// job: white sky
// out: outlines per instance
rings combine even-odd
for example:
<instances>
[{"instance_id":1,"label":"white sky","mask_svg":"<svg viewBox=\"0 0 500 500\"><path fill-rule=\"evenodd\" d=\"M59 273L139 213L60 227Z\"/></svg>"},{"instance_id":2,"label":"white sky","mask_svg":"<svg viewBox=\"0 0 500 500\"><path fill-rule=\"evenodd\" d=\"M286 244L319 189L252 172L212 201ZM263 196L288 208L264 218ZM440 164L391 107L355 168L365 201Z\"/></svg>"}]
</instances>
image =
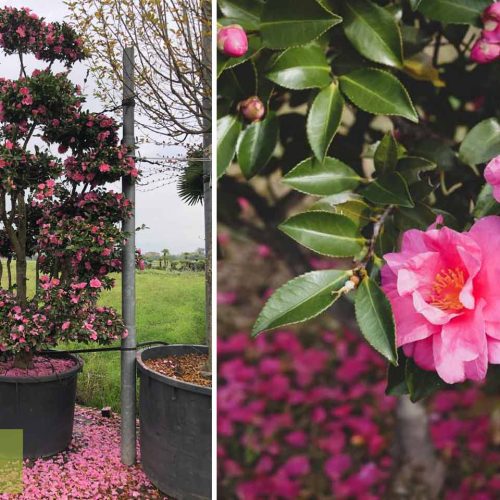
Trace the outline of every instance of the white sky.
<instances>
[{"instance_id":1,"label":"white sky","mask_svg":"<svg viewBox=\"0 0 500 500\"><path fill-rule=\"evenodd\" d=\"M136 226L146 225L149 229L137 232L137 246L145 252L150 251L160 251L166 247L174 254L186 251L191 251L204 246L203 209L201 205L190 207L183 203L177 195L175 182L157 189L145 191L138 190L136 194ZM68 13L67 9L62 0L11 0L9 1L0 1L0 6L27 7L31 9L40 16L50 21L62 21ZM17 57L0 55L0 76L14 79L18 77L19 68ZM87 96L87 101L84 107L93 111L100 111L106 107L92 95L94 86L90 76L83 91ZM178 153L178 150L151 146L147 148L140 148L138 153L144 156L166 156ZM77 63L70 74L71 79L76 83L82 84L88 68L83 64ZM33 60L28 59L28 66L31 71L34 67L43 68L43 62L36 62L30 64ZM116 190L120 189L119 185L112 188Z\"/></svg>"}]
</instances>

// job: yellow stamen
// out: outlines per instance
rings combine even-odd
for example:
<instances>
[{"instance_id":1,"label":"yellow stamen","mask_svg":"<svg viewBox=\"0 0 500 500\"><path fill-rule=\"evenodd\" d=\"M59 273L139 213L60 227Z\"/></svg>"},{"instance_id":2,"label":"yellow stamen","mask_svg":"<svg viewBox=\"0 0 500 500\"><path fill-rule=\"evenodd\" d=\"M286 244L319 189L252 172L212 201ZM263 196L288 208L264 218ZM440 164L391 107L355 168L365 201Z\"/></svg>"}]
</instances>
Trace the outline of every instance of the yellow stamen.
<instances>
[{"instance_id":1,"label":"yellow stamen","mask_svg":"<svg viewBox=\"0 0 500 500\"><path fill-rule=\"evenodd\" d=\"M465 278L463 270L458 267L454 269L448 269L440 271L436 276L433 285L433 293L430 297L430 304L442 310L449 311L458 311L463 309L463 305L460 300L459 297L465 282Z\"/></svg>"}]
</instances>

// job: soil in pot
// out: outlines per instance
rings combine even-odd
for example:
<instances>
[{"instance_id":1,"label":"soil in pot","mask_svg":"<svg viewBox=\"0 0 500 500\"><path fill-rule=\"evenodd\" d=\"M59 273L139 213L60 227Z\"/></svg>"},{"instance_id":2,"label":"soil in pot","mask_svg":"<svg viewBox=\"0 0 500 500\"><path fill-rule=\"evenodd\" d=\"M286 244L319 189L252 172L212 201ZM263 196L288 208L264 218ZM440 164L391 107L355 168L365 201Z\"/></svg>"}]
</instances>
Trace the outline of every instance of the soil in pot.
<instances>
[{"instance_id":1,"label":"soil in pot","mask_svg":"<svg viewBox=\"0 0 500 500\"><path fill-rule=\"evenodd\" d=\"M3 376L24 378L22 377L31 377L35 378L53 375L60 375L69 371L77 364L75 360L70 358L57 358L40 355L35 355L33 359L33 366L30 368L18 368L14 366L14 359L9 359L5 361L0 361L0 375Z\"/></svg>"},{"instance_id":2,"label":"soil in pot","mask_svg":"<svg viewBox=\"0 0 500 500\"><path fill-rule=\"evenodd\" d=\"M174 379L206 387L211 387L211 379L201 375L207 364L208 360L208 354L189 353L182 355L172 355L159 358L146 360L145 365L153 371Z\"/></svg>"}]
</instances>

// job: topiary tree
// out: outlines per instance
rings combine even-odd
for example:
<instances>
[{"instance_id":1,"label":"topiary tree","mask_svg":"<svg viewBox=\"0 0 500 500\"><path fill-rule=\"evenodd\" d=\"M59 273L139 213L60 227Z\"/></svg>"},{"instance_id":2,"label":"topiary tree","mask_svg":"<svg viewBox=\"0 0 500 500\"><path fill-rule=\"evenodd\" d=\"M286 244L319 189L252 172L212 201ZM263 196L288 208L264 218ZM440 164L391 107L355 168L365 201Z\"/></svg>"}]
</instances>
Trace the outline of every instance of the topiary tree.
<instances>
[{"instance_id":1,"label":"topiary tree","mask_svg":"<svg viewBox=\"0 0 500 500\"><path fill-rule=\"evenodd\" d=\"M253 334L308 320L326 311L341 298L354 303L357 323L366 341L388 360L388 394L409 394L413 402L448 384L485 379L489 364L500 364L497 303L494 281L500 265L494 256L498 243L500 206L491 191L498 180L500 141L498 86L500 49L500 3L487 0L454 2L397 0L304 0L292 9L286 0L255 1L219 0L218 129L219 221L259 242L270 245L297 274L307 271L309 250L331 259L331 269L303 273L273 293L256 322ZM410 425L404 430L406 450L418 450L426 429L415 438ZM256 213L254 218L241 216L241 198ZM284 187L275 190L274 181L280 174ZM429 484L437 469L427 465ZM488 185L483 176L484 166L492 161L487 170Z\"/></svg>"},{"instance_id":2,"label":"topiary tree","mask_svg":"<svg viewBox=\"0 0 500 500\"><path fill-rule=\"evenodd\" d=\"M17 367L30 367L34 354L52 347L61 341L98 342L107 343L127 333L122 322L114 309L98 306L97 301L102 290L114 286L110 273L121 271L121 248L126 236L118 225L130 213L131 205L122 195L106 189L104 184L116 181L125 175L136 177L138 172L127 148L119 145L118 124L106 115L93 113L82 108L84 101L80 88L69 80L68 73L74 63L86 57L81 37L66 23L48 23L29 10L6 7L0 10L0 46L5 54L18 56L20 64L20 77L16 80L0 79L0 218L3 237L2 249L11 249L16 262L15 286L0 290L0 351L14 358ZM28 290L27 258L36 254L41 275L34 294ZM29 74L23 59L25 54L31 54L48 65ZM64 64L66 71L56 73L51 69L55 62Z\"/></svg>"}]
</instances>

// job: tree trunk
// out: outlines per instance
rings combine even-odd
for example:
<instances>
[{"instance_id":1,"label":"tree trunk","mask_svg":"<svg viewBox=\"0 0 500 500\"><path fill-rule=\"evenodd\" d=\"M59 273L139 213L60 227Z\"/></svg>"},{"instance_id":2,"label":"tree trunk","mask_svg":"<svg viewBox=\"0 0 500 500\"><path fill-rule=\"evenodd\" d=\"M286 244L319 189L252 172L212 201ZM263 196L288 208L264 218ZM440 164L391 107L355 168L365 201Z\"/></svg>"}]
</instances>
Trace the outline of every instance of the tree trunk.
<instances>
[{"instance_id":1,"label":"tree trunk","mask_svg":"<svg viewBox=\"0 0 500 500\"><path fill-rule=\"evenodd\" d=\"M11 290L12 288L12 272L11 267L12 257L8 257L7 262L7 266L8 284L8 289Z\"/></svg>"},{"instance_id":2,"label":"tree trunk","mask_svg":"<svg viewBox=\"0 0 500 500\"><path fill-rule=\"evenodd\" d=\"M34 356L33 352L29 351L30 352L22 351L18 353L17 353L14 358L14 367L16 368L25 369L29 369L33 367L33 356Z\"/></svg>"},{"instance_id":3,"label":"tree trunk","mask_svg":"<svg viewBox=\"0 0 500 500\"><path fill-rule=\"evenodd\" d=\"M21 306L25 306L27 302L27 264L26 257L22 251L19 256L17 254L16 263L16 289L17 301Z\"/></svg>"},{"instance_id":4,"label":"tree trunk","mask_svg":"<svg viewBox=\"0 0 500 500\"><path fill-rule=\"evenodd\" d=\"M0 289L2 286L3 270L3 265L1 260L1 256L0 259Z\"/></svg>"},{"instance_id":5,"label":"tree trunk","mask_svg":"<svg viewBox=\"0 0 500 500\"><path fill-rule=\"evenodd\" d=\"M437 456L429 434L427 410L421 402L412 403L407 395L399 398L396 413L397 420L395 446L396 469L391 490L391 499L430 500L439 498L445 479L445 465Z\"/></svg>"}]
</instances>

